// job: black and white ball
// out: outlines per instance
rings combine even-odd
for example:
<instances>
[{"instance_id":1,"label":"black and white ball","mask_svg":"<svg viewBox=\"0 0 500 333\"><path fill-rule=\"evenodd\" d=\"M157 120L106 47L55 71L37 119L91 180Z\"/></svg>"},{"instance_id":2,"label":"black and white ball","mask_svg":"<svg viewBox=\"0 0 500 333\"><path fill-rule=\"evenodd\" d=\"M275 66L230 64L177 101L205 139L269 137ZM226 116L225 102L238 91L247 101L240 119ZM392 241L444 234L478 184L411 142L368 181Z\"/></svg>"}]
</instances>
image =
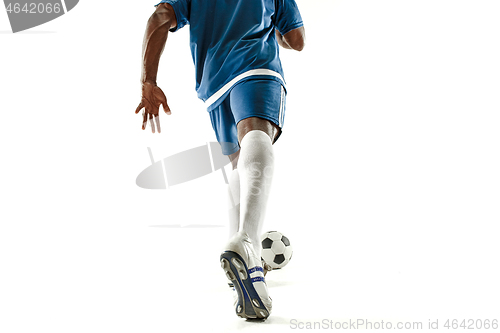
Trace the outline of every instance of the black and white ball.
<instances>
[{"instance_id":1,"label":"black and white ball","mask_svg":"<svg viewBox=\"0 0 500 333\"><path fill-rule=\"evenodd\" d=\"M264 261L274 269L279 269L287 265L291 258L292 257L293 249L288 238L281 233L276 231L270 231L263 234L261 238L262 246L262 254L261 256Z\"/></svg>"}]
</instances>

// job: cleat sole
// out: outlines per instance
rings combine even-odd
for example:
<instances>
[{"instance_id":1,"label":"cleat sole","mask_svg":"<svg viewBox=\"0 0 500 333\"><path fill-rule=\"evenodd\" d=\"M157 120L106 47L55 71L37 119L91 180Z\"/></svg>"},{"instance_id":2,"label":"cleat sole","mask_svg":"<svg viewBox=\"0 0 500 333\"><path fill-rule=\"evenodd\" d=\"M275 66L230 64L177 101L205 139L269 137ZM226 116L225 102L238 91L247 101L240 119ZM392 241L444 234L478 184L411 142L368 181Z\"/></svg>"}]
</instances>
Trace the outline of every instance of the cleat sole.
<instances>
[{"instance_id":1,"label":"cleat sole","mask_svg":"<svg viewBox=\"0 0 500 333\"><path fill-rule=\"evenodd\" d=\"M254 287L248 272L248 268L239 254L232 251L226 251L220 256L221 267L224 271L226 276L232 283L238 295L238 300L234 310L239 317L254 319L264 319L268 317L269 313L265 307L260 297Z\"/></svg>"}]
</instances>

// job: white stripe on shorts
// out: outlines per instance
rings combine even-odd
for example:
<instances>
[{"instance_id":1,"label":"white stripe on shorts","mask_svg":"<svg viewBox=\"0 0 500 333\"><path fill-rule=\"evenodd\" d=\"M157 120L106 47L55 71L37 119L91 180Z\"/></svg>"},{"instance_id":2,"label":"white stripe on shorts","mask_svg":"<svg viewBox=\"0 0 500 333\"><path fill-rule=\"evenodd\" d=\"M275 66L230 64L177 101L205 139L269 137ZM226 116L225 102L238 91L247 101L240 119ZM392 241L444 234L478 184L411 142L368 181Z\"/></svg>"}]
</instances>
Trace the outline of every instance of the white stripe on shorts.
<instances>
[{"instance_id":1,"label":"white stripe on shorts","mask_svg":"<svg viewBox=\"0 0 500 333\"><path fill-rule=\"evenodd\" d=\"M276 77L280 79L284 84L285 82L282 76L278 73L272 70L266 69L254 69L243 73L239 75L226 84L220 89L206 100L205 104L207 108L215 102L221 97L233 86L239 81L245 78L250 76L261 75L267 75Z\"/></svg>"},{"instance_id":2,"label":"white stripe on shorts","mask_svg":"<svg viewBox=\"0 0 500 333\"><path fill-rule=\"evenodd\" d=\"M279 115L279 127L281 128L283 125L284 118L285 104L285 91L283 86L281 86L281 97Z\"/></svg>"}]
</instances>

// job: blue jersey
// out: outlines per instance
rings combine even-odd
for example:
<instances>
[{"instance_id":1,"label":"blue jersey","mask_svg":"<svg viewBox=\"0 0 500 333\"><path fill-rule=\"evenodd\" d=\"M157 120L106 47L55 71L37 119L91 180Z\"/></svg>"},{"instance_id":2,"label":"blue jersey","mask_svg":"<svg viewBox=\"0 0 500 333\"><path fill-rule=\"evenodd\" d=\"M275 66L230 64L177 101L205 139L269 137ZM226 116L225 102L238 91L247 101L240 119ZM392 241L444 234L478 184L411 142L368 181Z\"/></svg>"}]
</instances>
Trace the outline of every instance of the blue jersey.
<instances>
[{"instance_id":1,"label":"blue jersey","mask_svg":"<svg viewBox=\"0 0 500 333\"><path fill-rule=\"evenodd\" d=\"M190 24L190 41L192 57L195 65L196 81L196 88L199 98L204 101L209 111L217 107L235 84L248 79L261 78L276 80L285 85L283 70L279 57L279 48L275 34L275 28L283 35L292 30L303 26L301 15L294 0L164 0L159 3L168 3L172 5L177 19L177 26L170 30L173 32L185 26Z\"/></svg>"}]
</instances>

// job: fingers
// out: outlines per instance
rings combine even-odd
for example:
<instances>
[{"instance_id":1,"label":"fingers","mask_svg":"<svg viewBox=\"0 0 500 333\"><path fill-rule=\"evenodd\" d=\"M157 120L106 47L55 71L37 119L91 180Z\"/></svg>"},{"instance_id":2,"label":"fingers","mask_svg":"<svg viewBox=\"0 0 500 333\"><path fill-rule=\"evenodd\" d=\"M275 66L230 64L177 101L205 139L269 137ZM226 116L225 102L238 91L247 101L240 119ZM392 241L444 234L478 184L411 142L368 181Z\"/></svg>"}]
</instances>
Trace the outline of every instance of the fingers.
<instances>
[{"instance_id":1,"label":"fingers","mask_svg":"<svg viewBox=\"0 0 500 333\"><path fill-rule=\"evenodd\" d=\"M147 114L145 110L144 110L142 115L143 117L142 130L145 130L147 123Z\"/></svg>"},{"instance_id":2,"label":"fingers","mask_svg":"<svg viewBox=\"0 0 500 333\"><path fill-rule=\"evenodd\" d=\"M142 128L144 131L147 126L147 122L148 114L149 114L149 122L151 126L152 132L153 133L155 133L155 122L156 124L156 128L159 134L160 133L161 133L160 123L159 119L159 115L154 115L150 113L147 113L144 110L143 115L143 121Z\"/></svg>"},{"instance_id":3,"label":"fingers","mask_svg":"<svg viewBox=\"0 0 500 333\"><path fill-rule=\"evenodd\" d=\"M155 115L154 117L156 124L156 128L157 126L158 133L161 133L161 131L159 119L159 115Z\"/></svg>"},{"instance_id":4,"label":"fingers","mask_svg":"<svg viewBox=\"0 0 500 333\"><path fill-rule=\"evenodd\" d=\"M156 129L161 134L161 130L158 111L161 104L165 113L169 115L172 113L167 103L167 99L165 95L162 90L158 87L149 85L145 91L143 85L143 96L141 102L137 108L135 113L137 114L142 109L144 109L142 115L143 119L142 124L142 129L145 130L147 126L148 120L148 114L149 116L149 121L151 128L153 134Z\"/></svg>"},{"instance_id":5,"label":"fingers","mask_svg":"<svg viewBox=\"0 0 500 333\"><path fill-rule=\"evenodd\" d=\"M169 116L171 113L171 111L167 103L167 101L166 97L164 93L160 88L156 86L154 89L154 95L156 100L163 106L164 112L168 114Z\"/></svg>"},{"instance_id":6,"label":"fingers","mask_svg":"<svg viewBox=\"0 0 500 333\"><path fill-rule=\"evenodd\" d=\"M155 133L155 126L153 120L153 114L150 113L149 116L150 123L152 131L152 133Z\"/></svg>"},{"instance_id":7,"label":"fingers","mask_svg":"<svg viewBox=\"0 0 500 333\"><path fill-rule=\"evenodd\" d=\"M165 102L166 103L162 103L162 104L164 110L167 115L171 115L171 111L167 103Z\"/></svg>"},{"instance_id":8,"label":"fingers","mask_svg":"<svg viewBox=\"0 0 500 333\"><path fill-rule=\"evenodd\" d=\"M144 131L147 126L148 118L148 114L149 116L149 121L151 126L152 132L153 133L155 133L155 124L156 122L156 127L158 131L158 133L161 133L159 118L159 115L155 115L151 113L147 113L146 111L143 111L143 115L142 113L143 119L142 128Z\"/></svg>"},{"instance_id":9,"label":"fingers","mask_svg":"<svg viewBox=\"0 0 500 333\"><path fill-rule=\"evenodd\" d=\"M147 126L148 118L148 114L149 116L149 121L151 126L152 132L153 133L155 133L155 124L156 122L156 127L158 131L158 133L161 133L161 131L158 112L154 113L148 112L146 107L143 112L142 115L143 119L142 124L142 129L145 130ZM142 101L141 103L137 109L136 112L137 113L143 108L144 108Z\"/></svg>"},{"instance_id":10,"label":"fingers","mask_svg":"<svg viewBox=\"0 0 500 333\"><path fill-rule=\"evenodd\" d=\"M142 101L141 102L137 108L135 112L136 114L139 113L140 110L144 107Z\"/></svg>"}]
</instances>

